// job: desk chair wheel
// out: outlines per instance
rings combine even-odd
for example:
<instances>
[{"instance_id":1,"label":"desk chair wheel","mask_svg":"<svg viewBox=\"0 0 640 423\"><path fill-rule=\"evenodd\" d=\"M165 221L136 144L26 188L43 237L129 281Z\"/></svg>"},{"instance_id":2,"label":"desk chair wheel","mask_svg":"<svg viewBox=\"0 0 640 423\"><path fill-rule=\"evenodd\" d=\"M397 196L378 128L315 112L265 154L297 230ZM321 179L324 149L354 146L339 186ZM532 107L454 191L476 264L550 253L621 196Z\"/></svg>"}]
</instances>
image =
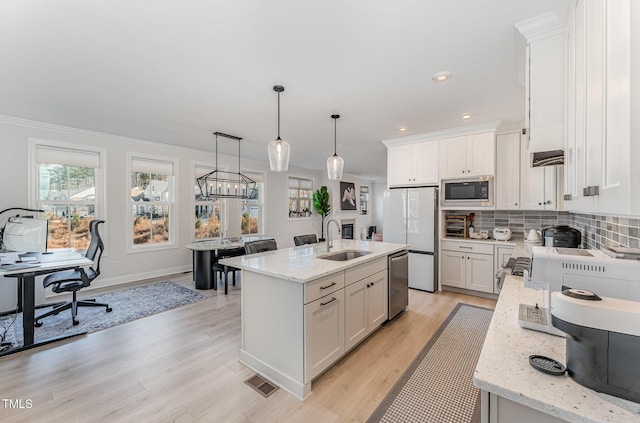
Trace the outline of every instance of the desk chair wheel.
<instances>
[{"instance_id":1,"label":"desk chair wheel","mask_svg":"<svg viewBox=\"0 0 640 423\"><path fill-rule=\"evenodd\" d=\"M106 312L112 312L113 309L111 307L107 307L109 308L106 308Z\"/></svg>"},{"instance_id":2,"label":"desk chair wheel","mask_svg":"<svg viewBox=\"0 0 640 423\"><path fill-rule=\"evenodd\" d=\"M41 322L35 322L34 325L36 327L40 327L44 324Z\"/></svg>"},{"instance_id":3,"label":"desk chair wheel","mask_svg":"<svg viewBox=\"0 0 640 423\"><path fill-rule=\"evenodd\" d=\"M80 322L78 320L74 319L73 320L73 325L78 325Z\"/></svg>"}]
</instances>

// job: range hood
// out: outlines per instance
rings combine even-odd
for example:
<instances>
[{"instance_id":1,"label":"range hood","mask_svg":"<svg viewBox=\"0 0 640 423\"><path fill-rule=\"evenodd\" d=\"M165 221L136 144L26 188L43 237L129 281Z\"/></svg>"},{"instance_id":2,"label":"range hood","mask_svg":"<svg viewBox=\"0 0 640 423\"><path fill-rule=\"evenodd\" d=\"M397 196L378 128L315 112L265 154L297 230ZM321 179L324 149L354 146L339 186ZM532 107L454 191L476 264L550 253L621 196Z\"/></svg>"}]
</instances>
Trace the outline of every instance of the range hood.
<instances>
[{"instance_id":1,"label":"range hood","mask_svg":"<svg viewBox=\"0 0 640 423\"><path fill-rule=\"evenodd\" d=\"M531 167L539 167L559 165L564 165L564 150L553 150L547 151L535 152L531 153Z\"/></svg>"}]
</instances>

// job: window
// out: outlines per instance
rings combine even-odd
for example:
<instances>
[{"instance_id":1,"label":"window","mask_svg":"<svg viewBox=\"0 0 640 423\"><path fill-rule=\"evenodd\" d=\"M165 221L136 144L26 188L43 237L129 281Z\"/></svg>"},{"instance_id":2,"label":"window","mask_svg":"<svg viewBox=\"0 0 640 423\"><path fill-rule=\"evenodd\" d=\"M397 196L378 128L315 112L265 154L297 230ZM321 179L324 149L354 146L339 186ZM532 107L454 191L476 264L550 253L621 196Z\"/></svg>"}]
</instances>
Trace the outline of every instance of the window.
<instances>
[{"instance_id":1,"label":"window","mask_svg":"<svg viewBox=\"0 0 640 423\"><path fill-rule=\"evenodd\" d=\"M130 191L132 218L132 241L130 245L136 246L149 245L166 245L173 242L171 217L173 216L174 194L174 174L176 166L175 161L137 156L130 156Z\"/></svg>"},{"instance_id":2,"label":"window","mask_svg":"<svg viewBox=\"0 0 640 423\"><path fill-rule=\"evenodd\" d=\"M311 209L313 194L313 185L311 180L293 177L289 177L289 218L305 218L311 216Z\"/></svg>"},{"instance_id":3,"label":"window","mask_svg":"<svg viewBox=\"0 0 640 423\"><path fill-rule=\"evenodd\" d=\"M47 249L70 248L85 250L89 244L89 222L99 215L100 201L103 190L101 174L101 149L93 151L75 145L30 140L35 166L35 190L36 208L43 210L48 222Z\"/></svg>"},{"instance_id":4,"label":"window","mask_svg":"<svg viewBox=\"0 0 640 423\"><path fill-rule=\"evenodd\" d=\"M222 199L213 200L203 200L199 186L194 181L195 197L195 239L203 239L222 238L225 228L223 225L223 213L226 202ZM196 165L195 168L195 176L196 178L211 172L212 168Z\"/></svg>"},{"instance_id":5,"label":"window","mask_svg":"<svg viewBox=\"0 0 640 423\"><path fill-rule=\"evenodd\" d=\"M361 186L360 189L360 214L363 215L367 215L368 211L369 195L369 187L367 186Z\"/></svg>"},{"instance_id":6,"label":"window","mask_svg":"<svg viewBox=\"0 0 640 423\"><path fill-rule=\"evenodd\" d=\"M245 175L254 180L256 183L255 191L251 198L241 200L241 235L248 235L263 234L263 197L264 187L263 176L260 174L254 174L248 173Z\"/></svg>"}]
</instances>

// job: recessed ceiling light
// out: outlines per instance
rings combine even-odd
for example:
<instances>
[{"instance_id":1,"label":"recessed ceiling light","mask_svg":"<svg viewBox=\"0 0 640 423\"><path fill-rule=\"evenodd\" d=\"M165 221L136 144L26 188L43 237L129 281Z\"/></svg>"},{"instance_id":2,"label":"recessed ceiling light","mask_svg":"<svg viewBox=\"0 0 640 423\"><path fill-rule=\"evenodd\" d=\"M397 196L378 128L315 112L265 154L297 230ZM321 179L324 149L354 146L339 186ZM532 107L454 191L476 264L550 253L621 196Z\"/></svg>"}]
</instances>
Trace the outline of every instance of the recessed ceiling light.
<instances>
[{"instance_id":1,"label":"recessed ceiling light","mask_svg":"<svg viewBox=\"0 0 640 423\"><path fill-rule=\"evenodd\" d=\"M433 81L438 82L443 82L447 81L450 78L451 74L451 73L447 71L443 71L437 73L432 76Z\"/></svg>"},{"instance_id":2,"label":"recessed ceiling light","mask_svg":"<svg viewBox=\"0 0 640 423\"><path fill-rule=\"evenodd\" d=\"M464 121L465 120L471 119L472 115L468 113L464 113L466 114L461 115L461 117Z\"/></svg>"},{"instance_id":3,"label":"recessed ceiling light","mask_svg":"<svg viewBox=\"0 0 640 423\"><path fill-rule=\"evenodd\" d=\"M398 129L399 132L405 132L407 129L408 128L404 126L400 126Z\"/></svg>"}]
</instances>

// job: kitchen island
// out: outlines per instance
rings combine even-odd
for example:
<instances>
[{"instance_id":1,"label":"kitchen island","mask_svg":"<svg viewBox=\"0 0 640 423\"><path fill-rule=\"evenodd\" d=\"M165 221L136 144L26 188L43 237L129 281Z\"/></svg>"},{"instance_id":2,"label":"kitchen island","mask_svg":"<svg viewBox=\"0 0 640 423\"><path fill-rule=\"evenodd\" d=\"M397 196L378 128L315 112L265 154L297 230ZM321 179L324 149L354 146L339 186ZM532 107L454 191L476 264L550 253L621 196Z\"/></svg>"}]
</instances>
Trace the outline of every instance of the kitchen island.
<instances>
[{"instance_id":1,"label":"kitchen island","mask_svg":"<svg viewBox=\"0 0 640 423\"><path fill-rule=\"evenodd\" d=\"M577 383L568 376L553 376L542 373L529 366L528 357L534 354L546 356L566 364L565 338L519 327L517 320L522 278L509 275L503 285L474 375L474 385L482 391L482 423L534 422L538 423L567 421L572 422L640 422L640 404L596 392Z\"/></svg>"},{"instance_id":2,"label":"kitchen island","mask_svg":"<svg viewBox=\"0 0 640 423\"><path fill-rule=\"evenodd\" d=\"M311 394L311 381L377 329L388 317L388 287L387 264L388 256L408 248L405 244L352 240L335 240L331 253L347 250L364 251L368 254L344 261L325 260L325 243L307 245L226 259L219 262L242 269L242 336L239 360L246 365L298 398L303 400Z\"/></svg>"}]
</instances>

